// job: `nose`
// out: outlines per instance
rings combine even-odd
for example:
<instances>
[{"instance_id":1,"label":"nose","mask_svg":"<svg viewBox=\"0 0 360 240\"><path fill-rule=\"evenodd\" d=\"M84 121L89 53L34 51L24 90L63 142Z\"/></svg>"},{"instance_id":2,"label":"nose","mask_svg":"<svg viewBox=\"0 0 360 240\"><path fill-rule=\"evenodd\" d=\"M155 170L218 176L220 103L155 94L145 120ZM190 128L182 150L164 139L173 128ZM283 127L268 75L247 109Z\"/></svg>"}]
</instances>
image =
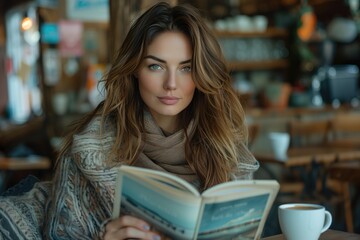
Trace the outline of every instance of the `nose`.
<instances>
[{"instance_id":1,"label":"nose","mask_svg":"<svg viewBox=\"0 0 360 240\"><path fill-rule=\"evenodd\" d=\"M164 89L169 90L175 90L176 88L176 72L174 71L168 71L168 73L166 77L166 80L164 82Z\"/></svg>"}]
</instances>

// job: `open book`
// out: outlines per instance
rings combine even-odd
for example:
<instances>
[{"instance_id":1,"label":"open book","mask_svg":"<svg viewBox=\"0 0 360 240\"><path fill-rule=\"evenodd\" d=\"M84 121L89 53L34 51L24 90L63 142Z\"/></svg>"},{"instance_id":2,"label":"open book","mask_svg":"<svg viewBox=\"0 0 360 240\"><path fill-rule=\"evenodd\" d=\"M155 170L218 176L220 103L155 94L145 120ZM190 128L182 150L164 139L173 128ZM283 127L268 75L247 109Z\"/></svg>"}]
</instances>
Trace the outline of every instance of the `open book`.
<instances>
[{"instance_id":1,"label":"open book","mask_svg":"<svg viewBox=\"0 0 360 240\"><path fill-rule=\"evenodd\" d=\"M279 189L279 184L274 180L242 180L223 183L208 189L200 194L194 186L179 177L164 172L129 166L121 166L119 172L116 185L113 218L123 215L133 215L146 221L158 231L165 234L173 239L260 239L266 219Z\"/></svg>"}]
</instances>

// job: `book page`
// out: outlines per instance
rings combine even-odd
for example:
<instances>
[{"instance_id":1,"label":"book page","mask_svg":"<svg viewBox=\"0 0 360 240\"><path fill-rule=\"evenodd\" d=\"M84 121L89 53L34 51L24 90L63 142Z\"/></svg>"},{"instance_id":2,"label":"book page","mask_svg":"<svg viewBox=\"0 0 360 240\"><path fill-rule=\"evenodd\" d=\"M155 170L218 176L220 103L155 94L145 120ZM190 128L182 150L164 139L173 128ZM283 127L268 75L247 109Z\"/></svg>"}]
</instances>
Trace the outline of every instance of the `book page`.
<instances>
[{"instance_id":1,"label":"book page","mask_svg":"<svg viewBox=\"0 0 360 240\"><path fill-rule=\"evenodd\" d=\"M191 239L193 238L200 208L201 201L200 197L182 189L175 188L168 184L161 181L151 181L143 176L138 176L134 177L133 175L124 173L121 178L121 195L120 210L120 214L125 215L132 215L147 221L152 227L161 232L174 239Z\"/></svg>"},{"instance_id":2,"label":"book page","mask_svg":"<svg viewBox=\"0 0 360 240\"><path fill-rule=\"evenodd\" d=\"M209 240L214 239L243 239L241 240L249 239L254 240L265 210L269 195L268 193L263 195L257 195L249 197L220 202L205 202L197 239L205 239Z\"/></svg>"},{"instance_id":3,"label":"book page","mask_svg":"<svg viewBox=\"0 0 360 240\"><path fill-rule=\"evenodd\" d=\"M203 205L201 211L201 215L198 227L197 239L252 239L259 239L263 229L266 219L279 189L279 185L276 181L270 180L251 180L247 181L237 181L221 184L210 189L203 194Z\"/></svg>"},{"instance_id":4,"label":"book page","mask_svg":"<svg viewBox=\"0 0 360 240\"><path fill-rule=\"evenodd\" d=\"M175 188L182 189L186 191L190 192L197 196L200 196L200 194L197 189L196 189L189 183L183 179L180 178L172 174L164 172L154 170L150 169L136 167L130 166L121 166L121 170L122 172L126 172L143 177L145 177L144 181L152 180L150 179L155 180L159 182L164 182L162 183L167 184L174 187Z\"/></svg>"},{"instance_id":5,"label":"book page","mask_svg":"<svg viewBox=\"0 0 360 240\"><path fill-rule=\"evenodd\" d=\"M202 196L206 197L217 196L222 196L234 193L244 192L248 192L250 190L252 191L257 189L260 190L264 188L269 188L269 190L275 190L279 187L277 181L273 180L239 180L235 181L231 181L222 183L214 186L208 189L202 193Z\"/></svg>"}]
</instances>

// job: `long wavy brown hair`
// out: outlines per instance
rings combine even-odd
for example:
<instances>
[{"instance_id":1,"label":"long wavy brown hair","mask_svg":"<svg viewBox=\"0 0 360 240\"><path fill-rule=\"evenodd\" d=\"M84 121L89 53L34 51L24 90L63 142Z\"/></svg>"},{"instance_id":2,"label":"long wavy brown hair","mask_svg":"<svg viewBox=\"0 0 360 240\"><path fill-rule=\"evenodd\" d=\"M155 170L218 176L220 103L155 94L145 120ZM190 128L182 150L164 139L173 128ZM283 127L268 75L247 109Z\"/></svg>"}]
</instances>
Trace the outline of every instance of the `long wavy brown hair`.
<instances>
[{"instance_id":1,"label":"long wavy brown hair","mask_svg":"<svg viewBox=\"0 0 360 240\"><path fill-rule=\"evenodd\" d=\"M192 76L196 86L195 94L191 103L181 114L182 126L185 130L192 119L194 124L194 131L190 136L186 136L185 155L190 166L200 179L203 189L229 180L230 174L234 172L238 164L238 150L239 142L247 142L247 132L244 121L244 112L238 97L232 86L232 81L219 45L215 36L202 17L198 10L189 5L179 5L173 7L166 3L158 3L150 8L134 21L108 73L103 79L107 98L95 109L76 124L72 132L68 135L59 156L65 153L72 143L72 135L83 130L94 116L101 116L103 125L105 120L110 118L116 124L116 138L110 155L130 165L136 160L141 150L141 143L145 137L143 116L145 105L140 96L139 92L138 83L134 75L147 51L147 47L158 34L168 31L180 31L190 38L193 49L192 64Z\"/></svg>"}]
</instances>

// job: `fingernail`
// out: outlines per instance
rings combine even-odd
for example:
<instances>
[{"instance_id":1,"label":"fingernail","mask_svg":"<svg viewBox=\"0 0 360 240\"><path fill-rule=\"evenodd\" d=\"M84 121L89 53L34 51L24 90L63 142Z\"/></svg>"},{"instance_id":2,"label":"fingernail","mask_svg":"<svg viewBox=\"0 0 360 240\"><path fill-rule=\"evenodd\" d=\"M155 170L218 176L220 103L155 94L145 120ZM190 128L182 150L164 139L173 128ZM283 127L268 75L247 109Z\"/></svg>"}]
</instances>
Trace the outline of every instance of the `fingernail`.
<instances>
[{"instance_id":1,"label":"fingernail","mask_svg":"<svg viewBox=\"0 0 360 240\"><path fill-rule=\"evenodd\" d=\"M143 225L143 229L148 231L149 229L150 231L150 226L148 225Z\"/></svg>"},{"instance_id":2,"label":"fingernail","mask_svg":"<svg viewBox=\"0 0 360 240\"><path fill-rule=\"evenodd\" d=\"M161 240L161 237L158 235L154 235L153 238L153 240Z\"/></svg>"}]
</instances>

